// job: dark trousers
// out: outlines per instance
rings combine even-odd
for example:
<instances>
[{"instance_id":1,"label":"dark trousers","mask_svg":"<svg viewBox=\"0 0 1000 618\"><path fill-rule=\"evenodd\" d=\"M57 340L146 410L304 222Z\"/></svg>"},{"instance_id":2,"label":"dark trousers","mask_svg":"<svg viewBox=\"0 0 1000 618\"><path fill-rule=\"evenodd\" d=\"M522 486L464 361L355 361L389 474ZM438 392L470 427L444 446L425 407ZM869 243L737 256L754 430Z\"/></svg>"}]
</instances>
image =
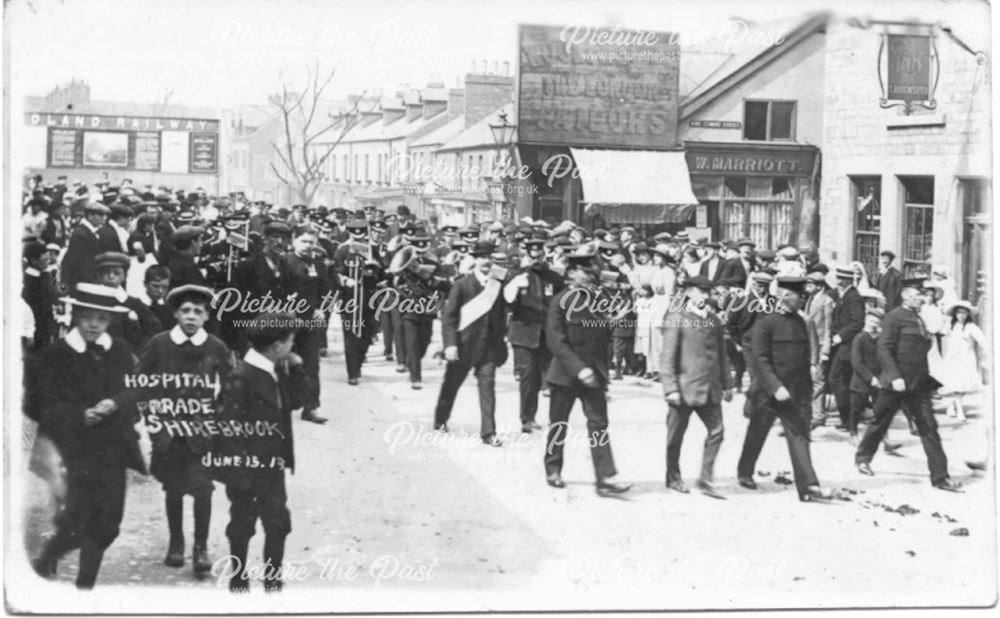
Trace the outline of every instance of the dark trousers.
<instances>
[{"instance_id":1,"label":"dark trousers","mask_svg":"<svg viewBox=\"0 0 1000 618\"><path fill-rule=\"evenodd\" d=\"M249 484L241 486L227 485L226 494L230 501L230 520L225 532L230 542L231 557L236 559L238 564L233 579L246 579L247 555L249 540L255 534L257 519L261 521L265 532L264 555L264 577L266 584L277 581L283 559L285 539L291 531L291 517L286 505L287 499L284 472L280 470L262 470L257 472Z\"/></svg>"},{"instance_id":2,"label":"dark trousers","mask_svg":"<svg viewBox=\"0 0 1000 618\"><path fill-rule=\"evenodd\" d=\"M880 443L885 436L897 411L901 408L907 411L917 428L926 456L932 484L938 484L948 479L947 459L943 447L932 408L931 391L926 389L901 392L880 389L875 405L875 419L868 428L858 447L855 457L856 463L870 463Z\"/></svg>"},{"instance_id":3,"label":"dark trousers","mask_svg":"<svg viewBox=\"0 0 1000 618\"><path fill-rule=\"evenodd\" d=\"M514 371L519 383L520 407L520 420L522 424L536 421L539 394L543 381L544 374L547 370L552 355L542 339L537 348L530 348L522 346L513 346L514 360Z\"/></svg>"},{"instance_id":4,"label":"dark trousers","mask_svg":"<svg viewBox=\"0 0 1000 618\"><path fill-rule=\"evenodd\" d=\"M398 364L403 365L408 365L406 351L405 332L403 322L402 315L398 308L393 308L380 314L381 330L383 339L384 353L386 356L391 355L395 352L395 359Z\"/></svg>"},{"instance_id":5,"label":"dark trousers","mask_svg":"<svg viewBox=\"0 0 1000 618\"><path fill-rule=\"evenodd\" d=\"M749 376L749 384L744 401L744 418L751 418L754 407L754 394L758 389L750 360L750 353L748 348L744 347L741 352L736 353L736 356L740 358L745 371ZM741 384L742 377L742 373L737 373L737 384Z\"/></svg>"},{"instance_id":6,"label":"dark trousers","mask_svg":"<svg viewBox=\"0 0 1000 618\"><path fill-rule=\"evenodd\" d=\"M846 426L850 423L851 394L849 386L853 373L853 367L849 357L845 359L835 355L831 362L828 378L831 390L835 398L841 424Z\"/></svg>"},{"instance_id":7,"label":"dark trousers","mask_svg":"<svg viewBox=\"0 0 1000 618\"><path fill-rule=\"evenodd\" d=\"M301 329L294 337L294 351L302 358L305 375L305 387L304 408L309 410L319 408L320 394L320 384L319 371L320 357L319 352L324 340L325 329L319 328Z\"/></svg>"},{"instance_id":8,"label":"dark trousers","mask_svg":"<svg viewBox=\"0 0 1000 618\"><path fill-rule=\"evenodd\" d=\"M743 352L736 349L736 343L731 339L726 339L726 349L730 363L735 375L735 383L738 388L742 389L742 383L743 377L747 370L748 366Z\"/></svg>"},{"instance_id":9,"label":"dark trousers","mask_svg":"<svg viewBox=\"0 0 1000 618\"><path fill-rule=\"evenodd\" d=\"M800 496L804 494L807 487L819 484L812 464L809 443L810 426L807 420L809 405L809 399L804 397L802 401L791 400L784 402L779 402L759 388L753 394L754 401L752 405L753 410L738 465L738 475L752 477L760 453L776 417L781 419L791 459L795 484Z\"/></svg>"},{"instance_id":10,"label":"dark trousers","mask_svg":"<svg viewBox=\"0 0 1000 618\"><path fill-rule=\"evenodd\" d=\"M405 362L408 368L411 382L421 382L422 378L421 367L422 360L431 341L433 330L433 319L420 318L416 319L401 319L404 342L404 347L397 347L397 353L400 358L400 362Z\"/></svg>"},{"instance_id":11,"label":"dark trousers","mask_svg":"<svg viewBox=\"0 0 1000 618\"><path fill-rule=\"evenodd\" d=\"M692 412L696 413L702 421L708 432L705 440L700 477L700 482L711 483L713 479L714 464L723 439L723 426L721 403L716 402L694 407L683 404L677 406L669 405L667 419L666 482L682 481L679 460L683 440Z\"/></svg>"},{"instance_id":12,"label":"dark trousers","mask_svg":"<svg viewBox=\"0 0 1000 618\"><path fill-rule=\"evenodd\" d=\"M95 584L104 552L118 536L123 516L126 490L125 465L115 466L92 467L86 470L68 470L66 496L63 510L55 517L56 532L43 549L38 561L45 565L52 565L68 552L80 548L80 563L76 585L81 588L92 588Z\"/></svg>"},{"instance_id":13,"label":"dark trousers","mask_svg":"<svg viewBox=\"0 0 1000 618\"><path fill-rule=\"evenodd\" d=\"M623 336L615 335L612 338L613 367L616 371L629 373L635 369L635 359L634 348L635 340L634 335Z\"/></svg>"},{"instance_id":14,"label":"dark trousers","mask_svg":"<svg viewBox=\"0 0 1000 618\"><path fill-rule=\"evenodd\" d=\"M484 440L496 434L495 419L495 376L496 366L490 356L479 363L474 365L460 360L448 363L439 395L435 411L434 427L439 427L445 424L449 420L457 393L462 384L470 371L474 370L477 379L478 387L481 418L481 436Z\"/></svg>"},{"instance_id":15,"label":"dark trousers","mask_svg":"<svg viewBox=\"0 0 1000 618\"><path fill-rule=\"evenodd\" d=\"M370 340L366 338L364 333L359 337L349 330L343 330L344 339L345 361L348 377L350 379L360 378L361 374L361 366L368 348L370 344Z\"/></svg>"},{"instance_id":16,"label":"dark trousers","mask_svg":"<svg viewBox=\"0 0 1000 618\"><path fill-rule=\"evenodd\" d=\"M587 388L582 385L570 387L552 384L550 388L550 422L544 458L545 469L547 474L561 473L563 462L563 452L568 432L568 418L576 400L580 399L587 422L588 439L596 477L598 481L614 476L617 472L615 466L609 439L608 428L607 402L603 388Z\"/></svg>"},{"instance_id":17,"label":"dark trousers","mask_svg":"<svg viewBox=\"0 0 1000 618\"><path fill-rule=\"evenodd\" d=\"M849 429L851 433L856 433L861 415L865 408L872 402L877 401L878 389L871 387L867 387L864 391L852 390L850 394L851 398L851 407L849 423Z\"/></svg>"}]
</instances>

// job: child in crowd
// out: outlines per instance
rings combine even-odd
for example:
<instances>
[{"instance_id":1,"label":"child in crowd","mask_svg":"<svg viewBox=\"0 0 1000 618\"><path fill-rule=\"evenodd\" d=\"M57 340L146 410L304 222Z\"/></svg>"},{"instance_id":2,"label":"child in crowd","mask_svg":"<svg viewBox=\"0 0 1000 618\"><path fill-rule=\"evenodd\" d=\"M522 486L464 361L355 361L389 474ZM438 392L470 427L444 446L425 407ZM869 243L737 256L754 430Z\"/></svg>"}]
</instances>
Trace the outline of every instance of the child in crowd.
<instances>
[{"instance_id":1,"label":"child in crowd","mask_svg":"<svg viewBox=\"0 0 1000 618\"><path fill-rule=\"evenodd\" d=\"M137 391L126 389L126 377L133 367L132 350L126 341L111 337L107 332L113 314L125 314L129 310L117 298L114 288L81 282L67 301L72 307L72 328L65 338L53 343L43 351L41 361L45 369L39 376L39 434L51 439L63 461L66 475L66 495L63 509L57 515L55 533L32 562L33 569L42 577L54 577L58 560L69 551L80 548L79 566L76 587L90 590L95 584L105 550L117 538L124 511L127 467L146 473L134 426Z\"/></svg>"},{"instance_id":2,"label":"child in crowd","mask_svg":"<svg viewBox=\"0 0 1000 618\"><path fill-rule=\"evenodd\" d=\"M964 300L952 304L945 313L951 321L947 321L942 343L943 353L943 385L939 392L948 400L947 416L961 420L967 420L962 398L980 390L983 385L983 361L987 354L987 342L983 332L971 317L972 305Z\"/></svg>"},{"instance_id":3,"label":"child in crowd","mask_svg":"<svg viewBox=\"0 0 1000 618\"><path fill-rule=\"evenodd\" d=\"M204 572L211 568L207 548L214 484L201 458L211 449L211 438L186 430L215 415L214 410L203 403L215 400L222 381L232 369L230 352L222 340L204 331L213 294L212 289L190 284L172 289L165 299L177 324L170 330L159 333L150 340L141 356L136 373L147 376L182 376L182 383L147 388L147 423L153 448L150 472L163 484L169 536L168 550L164 562L169 567L181 567L184 563L185 541L183 531L183 497L190 494L194 500L194 542L192 559L195 572ZM182 404L186 412L178 414Z\"/></svg>"},{"instance_id":4,"label":"child in crowd","mask_svg":"<svg viewBox=\"0 0 1000 618\"><path fill-rule=\"evenodd\" d=\"M259 517L265 531L264 554L264 586L266 592L279 592L282 586L281 576L285 539L291 530L291 516L286 504L285 469L294 470L291 411L303 405L305 376L301 358L291 352L297 327L297 319L291 314L266 313L253 317L245 330L251 348L225 381L217 415L220 422L240 422L244 425L265 425L276 429L263 434L224 436L216 438L212 452L215 477L226 485L226 493L231 503L230 518L226 531L230 544L231 563L229 589L240 594L249 590L247 559L249 540L255 534L256 522Z\"/></svg>"}]
</instances>

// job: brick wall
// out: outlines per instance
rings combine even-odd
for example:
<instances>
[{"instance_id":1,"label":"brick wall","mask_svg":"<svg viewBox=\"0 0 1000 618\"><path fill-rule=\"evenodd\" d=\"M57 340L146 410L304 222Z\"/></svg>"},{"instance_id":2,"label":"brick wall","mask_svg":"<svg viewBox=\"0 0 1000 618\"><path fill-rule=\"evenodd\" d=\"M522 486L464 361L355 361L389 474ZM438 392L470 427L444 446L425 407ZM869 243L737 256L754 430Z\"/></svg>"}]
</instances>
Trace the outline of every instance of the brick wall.
<instances>
[{"instance_id":1,"label":"brick wall","mask_svg":"<svg viewBox=\"0 0 1000 618\"><path fill-rule=\"evenodd\" d=\"M467 128L478 122L500 107L512 100L514 88L514 78L510 76L491 74L475 74L471 73L466 75L465 80L464 108L465 112L465 124Z\"/></svg>"}]
</instances>

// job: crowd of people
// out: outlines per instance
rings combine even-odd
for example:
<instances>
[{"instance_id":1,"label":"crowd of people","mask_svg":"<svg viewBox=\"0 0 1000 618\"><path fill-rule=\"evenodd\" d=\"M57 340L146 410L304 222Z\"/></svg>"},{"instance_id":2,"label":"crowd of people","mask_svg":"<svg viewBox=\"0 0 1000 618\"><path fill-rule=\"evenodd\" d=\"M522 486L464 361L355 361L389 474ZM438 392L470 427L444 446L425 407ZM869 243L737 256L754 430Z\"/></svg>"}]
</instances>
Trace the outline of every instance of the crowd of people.
<instances>
[{"instance_id":1,"label":"crowd of people","mask_svg":"<svg viewBox=\"0 0 1000 618\"><path fill-rule=\"evenodd\" d=\"M63 176L52 187L32 178L23 213L25 414L37 426L33 470L50 481L64 474L55 534L34 559L35 572L49 578L65 553L80 548L79 588L94 586L104 551L118 535L126 491L126 468L151 473L163 485L168 567L185 564L184 495L193 496L194 536L191 557L196 572L211 569L207 543L214 482L224 483L231 506L227 535L236 564L229 589L247 591L246 550L259 518L265 531L265 590L280 591L284 541L290 530L283 471L293 469L292 413L316 425L328 422L321 409L320 359L330 354L329 326L340 324L347 384L357 386L375 345L416 390L424 387L422 366L439 332L441 346L431 353L447 364L433 413L434 430L446 432L457 394L470 372L477 378L483 444L503 448L496 421L495 371L512 356L522 432L542 431L537 418L540 396L550 400L544 470L550 487L565 488L561 473L567 421L577 399L585 415L599 496L627 493L629 485L619 480L609 440L607 403L611 386L626 377L661 382L667 407L667 488L687 494L678 461L690 415L696 413L708 429L697 488L708 497L726 499L713 483L714 462L723 438L722 404L742 390L749 424L738 467L738 484L756 490L753 470L770 429L779 418L791 457L798 496L806 502L832 499L813 468L809 447L811 432L831 420L854 441L856 469L867 475L878 447L899 448L885 437L896 412L902 410L926 453L934 488L962 491L949 474L931 402L944 397L948 416L965 419L964 398L981 388L986 365L985 341L973 305L959 299L946 272L936 268L930 277L904 277L887 249L870 277L861 263L826 265L813 248L759 247L750 239L692 240L683 232L641 238L632 226L590 230L573 222L501 221L460 226L417 220L403 205L388 213L371 206L352 211L298 205L288 209L234 195L218 197L158 187L68 184ZM137 445L139 421L153 443L149 466ZM45 465L45 444L57 453L64 466Z\"/></svg>"}]
</instances>

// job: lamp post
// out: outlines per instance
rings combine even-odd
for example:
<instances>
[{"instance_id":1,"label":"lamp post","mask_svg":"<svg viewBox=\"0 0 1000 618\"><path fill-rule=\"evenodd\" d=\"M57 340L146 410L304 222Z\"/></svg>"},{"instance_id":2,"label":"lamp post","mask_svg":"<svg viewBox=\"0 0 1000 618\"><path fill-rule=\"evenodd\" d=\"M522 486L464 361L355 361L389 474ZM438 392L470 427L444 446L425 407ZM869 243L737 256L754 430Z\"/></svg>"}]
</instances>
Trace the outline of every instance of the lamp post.
<instances>
[{"instance_id":1,"label":"lamp post","mask_svg":"<svg viewBox=\"0 0 1000 618\"><path fill-rule=\"evenodd\" d=\"M502 194L500 201L509 208L511 201L512 192L506 190L510 183L510 163L513 159L513 150L517 135L517 125L510 123L506 111L501 110L498 116L501 124L490 124L489 127L496 145L502 147L501 152L506 154L500 167L501 171L497 178ZM490 190L491 198L494 191ZM500 216L498 212L498 218L505 218Z\"/></svg>"}]
</instances>

